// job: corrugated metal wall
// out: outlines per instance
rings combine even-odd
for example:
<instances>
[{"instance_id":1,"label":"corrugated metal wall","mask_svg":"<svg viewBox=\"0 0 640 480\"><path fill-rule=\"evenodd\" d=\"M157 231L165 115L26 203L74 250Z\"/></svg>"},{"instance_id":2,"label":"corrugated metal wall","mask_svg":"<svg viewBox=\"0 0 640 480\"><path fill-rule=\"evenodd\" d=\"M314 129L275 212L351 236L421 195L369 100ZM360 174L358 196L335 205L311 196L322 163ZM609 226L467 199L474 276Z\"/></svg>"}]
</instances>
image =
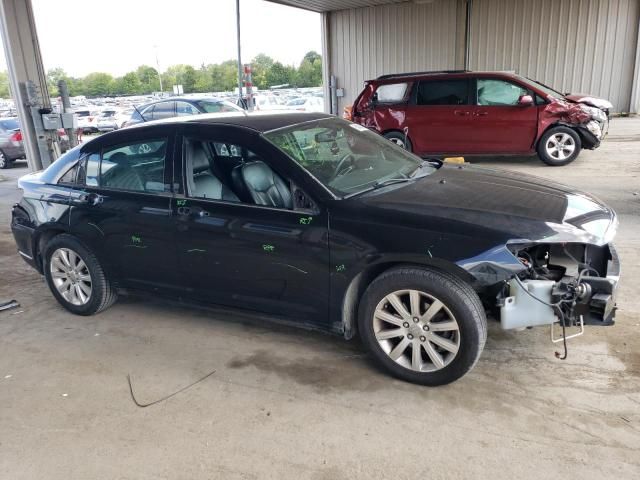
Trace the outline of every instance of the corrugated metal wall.
<instances>
[{"instance_id":1,"label":"corrugated metal wall","mask_svg":"<svg viewBox=\"0 0 640 480\"><path fill-rule=\"evenodd\" d=\"M629 111L630 106L639 21L639 1L633 0L473 0L471 31L471 70L516 70L521 74L536 79L561 91L588 93L610 99L616 111Z\"/></svg>"},{"instance_id":2,"label":"corrugated metal wall","mask_svg":"<svg viewBox=\"0 0 640 480\"><path fill-rule=\"evenodd\" d=\"M513 70L564 91L588 93L605 97L612 101L616 111L635 111L638 106L630 106L632 93L640 17L640 2L636 0L473 0L471 31L471 68L475 70ZM406 3L329 12L324 34L328 40L325 55L329 55L328 72L336 76L338 87L345 88L345 97L338 100L339 111L353 101L362 88L364 80L388 73L424 70L459 68L463 67L465 9L463 0L436 0L426 4Z\"/></svg>"},{"instance_id":3,"label":"corrugated metal wall","mask_svg":"<svg viewBox=\"0 0 640 480\"><path fill-rule=\"evenodd\" d=\"M350 105L362 89L364 81L385 74L420 70L449 69L456 67L456 61L464 41L464 24L459 24L459 17L464 17L464 11L459 13L461 2L454 0L447 0L424 4L407 3L336 11L330 13L328 24L328 36L329 72L337 77L337 87L345 89L345 97L338 101L339 112L346 105Z\"/></svg>"}]
</instances>

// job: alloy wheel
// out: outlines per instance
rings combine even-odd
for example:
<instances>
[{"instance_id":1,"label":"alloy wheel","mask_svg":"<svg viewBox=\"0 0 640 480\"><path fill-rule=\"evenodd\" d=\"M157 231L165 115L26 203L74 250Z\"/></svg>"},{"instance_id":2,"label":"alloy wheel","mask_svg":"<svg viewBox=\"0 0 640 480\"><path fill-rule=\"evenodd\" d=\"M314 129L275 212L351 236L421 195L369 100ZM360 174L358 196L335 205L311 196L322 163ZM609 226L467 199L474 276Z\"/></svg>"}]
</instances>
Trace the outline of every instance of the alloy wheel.
<instances>
[{"instance_id":1,"label":"alloy wheel","mask_svg":"<svg viewBox=\"0 0 640 480\"><path fill-rule=\"evenodd\" d=\"M0 169L8 168L7 167L7 161L5 156L4 153L0 152Z\"/></svg>"},{"instance_id":2,"label":"alloy wheel","mask_svg":"<svg viewBox=\"0 0 640 480\"><path fill-rule=\"evenodd\" d=\"M571 156L575 150L576 146L574 139L568 133L557 133L549 137L545 145L546 153L552 158L556 160L564 160Z\"/></svg>"},{"instance_id":3,"label":"alloy wheel","mask_svg":"<svg viewBox=\"0 0 640 480\"><path fill-rule=\"evenodd\" d=\"M405 368L419 372L431 372L439 370L450 364L456 357L460 348L460 331L456 318L443 302L433 296L419 290L399 290L386 295L377 305L374 313L373 328L376 340L388 357Z\"/></svg>"},{"instance_id":4,"label":"alloy wheel","mask_svg":"<svg viewBox=\"0 0 640 480\"><path fill-rule=\"evenodd\" d=\"M92 289L92 280L91 275L86 264L78 254L69 248L59 248L52 253L50 261L50 272L52 280L59 294L68 302L74 305L80 306L88 303L91 297Z\"/></svg>"}]
</instances>

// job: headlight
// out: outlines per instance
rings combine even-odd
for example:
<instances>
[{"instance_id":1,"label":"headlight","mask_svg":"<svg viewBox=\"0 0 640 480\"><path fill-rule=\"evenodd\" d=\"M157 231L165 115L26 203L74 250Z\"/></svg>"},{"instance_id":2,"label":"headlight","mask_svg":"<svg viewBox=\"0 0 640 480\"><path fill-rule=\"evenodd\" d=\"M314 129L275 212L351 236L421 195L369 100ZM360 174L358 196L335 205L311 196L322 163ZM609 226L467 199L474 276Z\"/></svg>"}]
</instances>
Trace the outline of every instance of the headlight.
<instances>
[{"instance_id":1,"label":"headlight","mask_svg":"<svg viewBox=\"0 0 640 480\"><path fill-rule=\"evenodd\" d=\"M591 115L591 117L595 120L599 122L605 122L607 118L605 112L600 109L593 107L592 107L585 105L581 105L582 110Z\"/></svg>"},{"instance_id":2,"label":"headlight","mask_svg":"<svg viewBox=\"0 0 640 480\"><path fill-rule=\"evenodd\" d=\"M589 131L598 139L601 139L602 135L602 130L599 123L598 123L594 121L589 121L586 126Z\"/></svg>"}]
</instances>

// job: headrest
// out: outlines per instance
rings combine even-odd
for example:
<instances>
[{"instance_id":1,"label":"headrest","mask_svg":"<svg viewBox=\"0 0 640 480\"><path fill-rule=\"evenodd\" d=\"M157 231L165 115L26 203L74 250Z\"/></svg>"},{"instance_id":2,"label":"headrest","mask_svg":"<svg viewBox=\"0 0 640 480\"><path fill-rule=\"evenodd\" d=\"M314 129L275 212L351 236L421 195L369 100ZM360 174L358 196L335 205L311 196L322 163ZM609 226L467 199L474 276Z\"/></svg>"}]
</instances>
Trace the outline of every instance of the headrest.
<instances>
[{"instance_id":1,"label":"headrest","mask_svg":"<svg viewBox=\"0 0 640 480\"><path fill-rule=\"evenodd\" d=\"M193 141L188 141L188 150L187 154L191 157L193 172L197 174L210 169L209 159L205 151L202 146L201 142Z\"/></svg>"},{"instance_id":2,"label":"headrest","mask_svg":"<svg viewBox=\"0 0 640 480\"><path fill-rule=\"evenodd\" d=\"M274 174L270 167L261 161L254 161L242 165L242 173L245 183L252 189L258 191L265 191L275 184Z\"/></svg>"}]
</instances>

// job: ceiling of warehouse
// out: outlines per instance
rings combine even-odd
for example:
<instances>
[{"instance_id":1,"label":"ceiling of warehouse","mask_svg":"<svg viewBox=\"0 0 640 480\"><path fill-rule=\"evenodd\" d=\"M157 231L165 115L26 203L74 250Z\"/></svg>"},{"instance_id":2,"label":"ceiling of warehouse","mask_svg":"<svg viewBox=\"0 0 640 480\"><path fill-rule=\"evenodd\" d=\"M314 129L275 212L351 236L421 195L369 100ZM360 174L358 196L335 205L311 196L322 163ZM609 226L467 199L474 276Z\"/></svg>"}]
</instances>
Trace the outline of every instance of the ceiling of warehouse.
<instances>
[{"instance_id":1,"label":"ceiling of warehouse","mask_svg":"<svg viewBox=\"0 0 640 480\"><path fill-rule=\"evenodd\" d=\"M266 0L273 2L317 12L322 12L356 8L374 6L378 5L404 3L412 0ZM428 3L428 0L417 0L420 2Z\"/></svg>"}]
</instances>

